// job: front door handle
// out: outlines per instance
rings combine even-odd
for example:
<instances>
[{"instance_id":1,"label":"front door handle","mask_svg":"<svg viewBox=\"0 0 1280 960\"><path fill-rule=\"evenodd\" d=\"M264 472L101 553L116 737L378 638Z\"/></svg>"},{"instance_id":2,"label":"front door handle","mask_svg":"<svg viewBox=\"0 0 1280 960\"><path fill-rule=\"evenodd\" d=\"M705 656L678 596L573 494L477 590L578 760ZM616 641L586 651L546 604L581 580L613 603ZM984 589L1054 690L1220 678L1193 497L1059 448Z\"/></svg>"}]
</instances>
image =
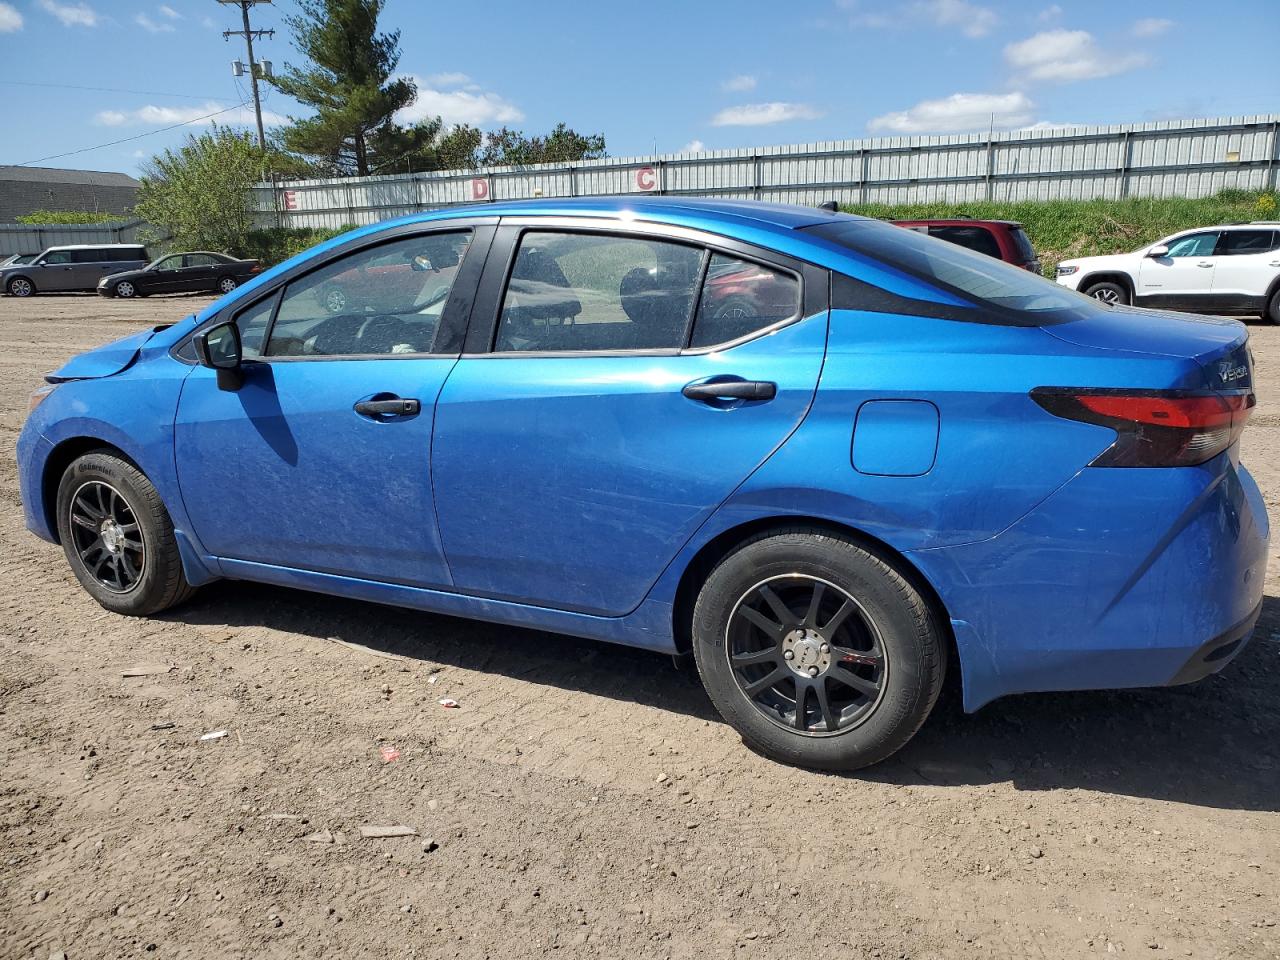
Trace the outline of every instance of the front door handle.
<instances>
[{"instance_id":1,"label":"front door handle","mask_svg":"<svg viewBox=\"0 0 1280 960\"><path fill-rule=\"evenodd\" d=\"M1214 266L1214 263L1205 262L1197 263L1197 267L1204 268L1210 268Z\"/></svg>"},{"instance_id":2,"label":"front door handle","mask_svg":"<svg viewBox=\"0 0 1280 960\"><path fill-rule=\"evenodd\" d=\"M1280 261L1273 261L1269 263L1270 268L1271 267L1280 267Z\"/></svg>"},{"instance_id":3,"label":"front door handle","mask_svg":"<svg viewBox=\"0 0 1280 960\"><path fill-rule=\"evenodd\" d=\"M421 405L419 400L410 398L395 398L391 399L368 400L357 402L354 406L355 412L363 416L377 418L403 417L416 416L420 411Z\"/></svg>"},{"instance_id":4,"label":"front door handle","mask_svg":"<svg viewBox=\"0 0 1280 960\"><path fill-rule=\"evenodd\" d=\"M772 400L777 394L777 384L769 381L725 380L727 381L690 383L683 388L682 393L687 398L703 402L711 402L727 399L738 399L752 401L763 401Z\"/></svg>"}]
</instances>

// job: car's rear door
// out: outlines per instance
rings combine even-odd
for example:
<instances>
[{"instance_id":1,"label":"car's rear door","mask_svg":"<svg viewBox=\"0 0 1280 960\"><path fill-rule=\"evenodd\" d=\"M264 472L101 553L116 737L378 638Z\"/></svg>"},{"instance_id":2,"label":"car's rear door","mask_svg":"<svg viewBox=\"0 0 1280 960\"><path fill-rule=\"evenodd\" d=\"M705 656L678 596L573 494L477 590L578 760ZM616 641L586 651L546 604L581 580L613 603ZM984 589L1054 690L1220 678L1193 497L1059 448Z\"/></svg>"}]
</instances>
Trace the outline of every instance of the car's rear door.
<instances>
[{"instance_id":1,"label":"car's rear door","mask_svg":"<svg viewBox=\"0 0 1280 960\"><path fill-rule=\"evenodd\" d=\"M1280 273L1280 230L1262 228L1256 229L1238 228L1223 231L1216 246L1213 291L1214 306L1217 310L1235 312L1265 311L1265 298Z\"/></svg>"},{"instance_id":2,"label":"car's rear door","mask_svg":"<svg viewBox=\"0 0 1280 960\"><path fill-rule=\"evenodd\" d=\"M826 271L692 231L584 221L504 220L477 298L465 352L445 384L437 406L432 465L441 536L456 588L467 593L611 616L636 608L666 565L705 519L790 435L811 405L824 355L827 329L828 283ZM707 278L732 278L715 291Z\"/></svg>"},{"instance_id":3,"label":"car's rear door","mask_svg":"<svg viewBox=\"0 0 1280 960\"><path fill-rule=\"evenodd\" d=\"M215 286L215 274L220 262L207 253L185 254L179 289L185 291L198 291L213 290Z\"/></svg>"},{"instance_id":4,"label":"car's rear door","mask_svg":"<svg viewBox=\"0 0 1280 960\"><path fill-rule=\"evenodd\" d=\"M215 372L198 366L185 381L176 421L175 455L184 504L198 538L232 573L250 563L427 587L446 587L451 582L438 539L430 474L432 423L436 398L461 349L465 323L493 226L474 221L427 229L420 225L383 233L306 266L240 308L236 318L249 361L243 366L244 384L236 391L220 389ZM366 301L348 313L332 313L323 302L323 292L360 273L359 266L393 248L426 253L439 265L465 257L461 271L417 271L413 297L405 299L406 284L381 300ZM411 258L401 257L406 272L412 270Z\"/></svg>"}]
</instances>

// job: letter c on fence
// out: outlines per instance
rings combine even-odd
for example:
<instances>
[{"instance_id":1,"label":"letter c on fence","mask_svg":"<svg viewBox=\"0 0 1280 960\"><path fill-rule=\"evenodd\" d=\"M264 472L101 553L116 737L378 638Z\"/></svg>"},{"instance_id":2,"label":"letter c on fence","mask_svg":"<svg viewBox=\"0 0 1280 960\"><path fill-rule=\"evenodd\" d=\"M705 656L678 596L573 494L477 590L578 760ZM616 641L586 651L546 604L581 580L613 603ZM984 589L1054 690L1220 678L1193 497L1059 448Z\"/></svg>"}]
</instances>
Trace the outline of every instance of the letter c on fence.
<instances>
[{"instance_id":1,"label":"letter c on fence","mask_svg":"<svg viewBox=\"0 0 1280 960\"><path fill-rule=\"evenodd\" d=\"M654 168L647 166L637 169L635 176L635 182L638 189L642 191L651 191L655 189L657 185L657 181Z\"/></svg>"},{"instance_id":2,"label":"letter c on fence","mask_svg":"<svg viewBox=\"0 0 1280 960\"><path fill-rule=\"evenodd\" d=\"M473 200L486 200L489 194L489 188L488 181L483 178L473 178L471 181L471 194Z\"/></svg>"}]
</instances>

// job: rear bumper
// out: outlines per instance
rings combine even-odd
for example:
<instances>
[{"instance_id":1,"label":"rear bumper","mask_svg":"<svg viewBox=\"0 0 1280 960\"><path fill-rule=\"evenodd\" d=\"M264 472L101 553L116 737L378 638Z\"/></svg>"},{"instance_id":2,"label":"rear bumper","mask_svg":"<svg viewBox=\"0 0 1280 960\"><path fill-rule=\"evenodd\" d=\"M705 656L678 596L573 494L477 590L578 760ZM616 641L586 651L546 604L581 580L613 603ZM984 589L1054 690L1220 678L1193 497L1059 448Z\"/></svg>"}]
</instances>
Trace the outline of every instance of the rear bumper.
<instances>
[{"instance_id":1,"label":"rear bumper","mask_svg":"<svg viewBox=\"0 0 1280 960\"><path fill-rule=\"evenodd\" d=\"M1201 467L1173 469L1085 469L1011 528L986 541L910 553L937 590L951 617L961 660L966 709L973 710L998 697L1011 693L1157 686L1189 682L1221 669L1242 649L1256 621L1262 598L1269 530L1263 499L1249 472L1232 461L1234 449Z\"/></svg>"}]
</instances>

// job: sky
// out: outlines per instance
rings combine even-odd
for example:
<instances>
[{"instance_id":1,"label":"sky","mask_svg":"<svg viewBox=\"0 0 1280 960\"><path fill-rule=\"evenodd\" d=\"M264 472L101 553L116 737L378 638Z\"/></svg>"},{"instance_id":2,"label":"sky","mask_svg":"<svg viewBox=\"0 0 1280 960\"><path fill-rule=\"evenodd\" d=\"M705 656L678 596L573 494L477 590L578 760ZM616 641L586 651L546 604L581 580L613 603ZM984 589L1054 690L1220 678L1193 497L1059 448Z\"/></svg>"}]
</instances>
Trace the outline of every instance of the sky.
<instances>
[{"instance_id":1,"label":"sky","mask_svg":"<svg viewBox=\"0 0 1280 960\"><path fill-rule=\"evenodd\" d=\"M891 136L1280 112L1280 75L1273 46L1280 0L1061 0L789 0L648 0L644 3L495 0L479 3L388 0L382 28L401 30L401 71L416 78L420 96L402 119L437 115L489 129L505 125L540 134L562 121L583 133L604 133L611 156ZM209 0L0 0L0 92L7 118L0 162L138 173L140 164L210 122L252 125L248 85L232 75L231 60L245 58L242 38L224 41L221 30L240 27L239 9ZM278 30L255 51L278 66L299 59L282 21L294 0L255 6L254 27ZM268 126L306 113L305 108L266 87L264 109Z\"/></svg>"}]
</instances>

